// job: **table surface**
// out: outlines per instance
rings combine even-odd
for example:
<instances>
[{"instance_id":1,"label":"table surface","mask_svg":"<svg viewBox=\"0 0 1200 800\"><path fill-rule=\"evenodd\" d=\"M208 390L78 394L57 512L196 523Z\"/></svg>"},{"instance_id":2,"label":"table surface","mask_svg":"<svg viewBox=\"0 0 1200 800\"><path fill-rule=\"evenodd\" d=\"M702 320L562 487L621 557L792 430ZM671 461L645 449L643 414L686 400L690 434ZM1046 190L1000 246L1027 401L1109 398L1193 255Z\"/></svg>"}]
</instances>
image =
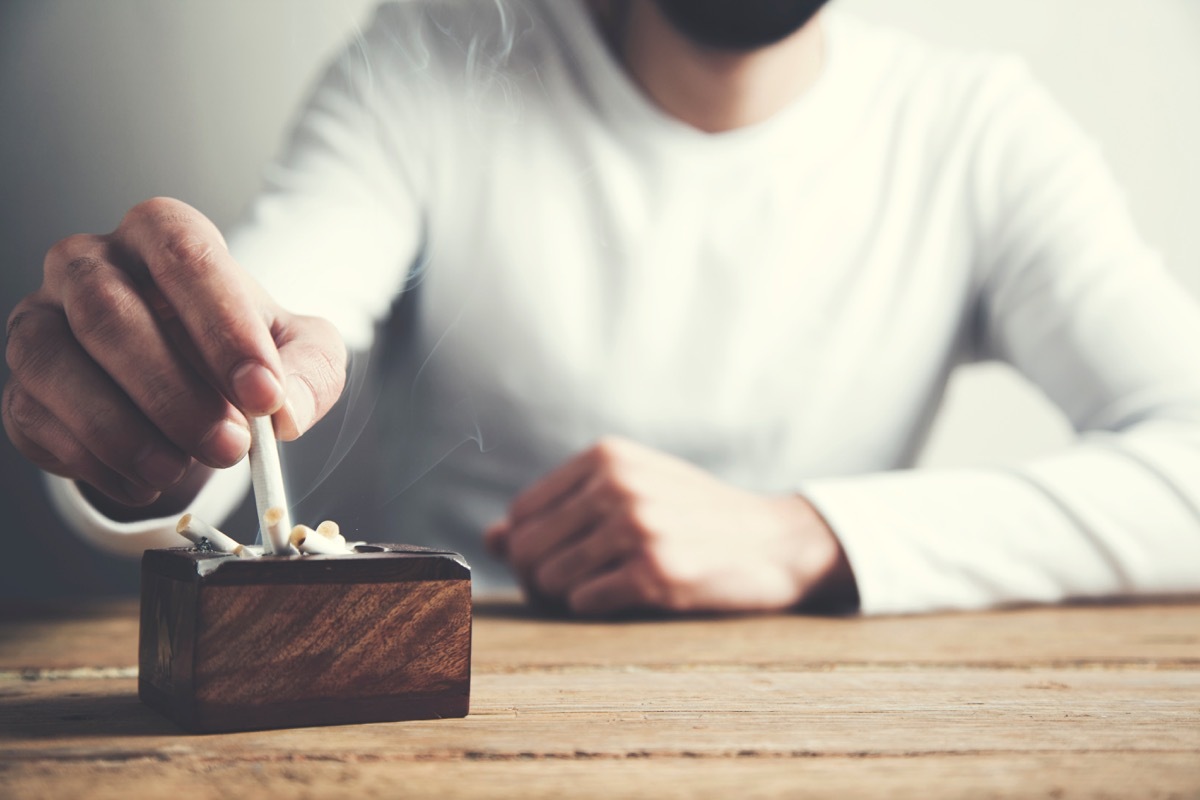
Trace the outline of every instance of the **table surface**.
<instances>
[{"instance_id":1,"label":"table surface","mask_svg":"<svg viewBox=\"0 0 1200 800\"><path fill-rule=\"evenodd\" d=\"M137 608L132 602L94 603L81 609L0 607L0 796L94 798L283 796L563 797L585 795L671 797L766 797L811 794L844 797L1200 797L1200 599L1129 605L1094 605L906 618L826 618L792 615L603 623L537 619L511 601L476 605L471 716L464 719L190 736L139 703L136 693Z\"/></svg>"}]
</instances>

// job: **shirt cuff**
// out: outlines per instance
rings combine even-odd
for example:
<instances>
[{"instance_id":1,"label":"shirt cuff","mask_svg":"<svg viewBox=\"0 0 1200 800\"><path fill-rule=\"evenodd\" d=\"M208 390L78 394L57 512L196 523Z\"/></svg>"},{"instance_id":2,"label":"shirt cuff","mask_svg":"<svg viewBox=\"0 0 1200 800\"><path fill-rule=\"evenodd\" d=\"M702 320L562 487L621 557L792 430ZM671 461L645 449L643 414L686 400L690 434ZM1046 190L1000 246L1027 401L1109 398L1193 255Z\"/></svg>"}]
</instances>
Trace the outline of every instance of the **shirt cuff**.
<instances>
[{"instance_id":1,"label":"shirt cuff","mask_svg":"<svg viewBox=\"0 0 1200 800\"><path fill-rule=\"evenodd\" d=\"M145 549L180 546L186 543L176 531L176 523L183 512L166 517L126 522L119 522L108 518L89 503L73 480L46 474L47 490L52 503L65 522L83 539L100 550L127 557L139 557ZM248 460L244 459L232 468L215 471L187 510L214 525L220 525L237 508L249 486Z\"/></svg>"},{"instance_id":2,"label":"shirt cuff","mask_svg":"<svg viewBox=\"0 0 1200 800\"><path fill-rule=\"evenodd\" d=\"M1003 471L941 470L905 470L806 482L800 490L828 523L842 545L856 580L861 614L870 615L981 609L1016 603L1061 601L1065 596L1062 577L1050 574L1045 565L1066 564L1090 577L1097 568L1090 563L1079 534L1066 536L1063 515L1053 504L1031 501L1029 484Z\"/></svg>"}]
</instances>

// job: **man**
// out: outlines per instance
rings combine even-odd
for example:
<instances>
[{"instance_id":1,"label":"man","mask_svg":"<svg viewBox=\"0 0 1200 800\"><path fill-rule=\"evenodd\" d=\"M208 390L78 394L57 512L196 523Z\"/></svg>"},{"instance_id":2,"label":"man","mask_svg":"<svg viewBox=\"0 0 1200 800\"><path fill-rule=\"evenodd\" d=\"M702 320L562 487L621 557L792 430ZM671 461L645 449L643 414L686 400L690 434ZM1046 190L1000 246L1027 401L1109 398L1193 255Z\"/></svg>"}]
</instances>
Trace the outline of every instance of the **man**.
<instances>
[{"instance_id":1,"label":"man","mask_svg":"<svg viewBox=\"0 0 1200 800\"><path fill-rule=\"evenodd\" d=\"M57 503L84 534L139 545L168 541L170 521L186 506L215 521L245 492L245 470L226 470L246 453L246 415L273 413L281 436L295 439L328 411L343 389L346 346L362 349L398 294L411 300L382 405L395 432L385 473L403 486L396 531L430 533L467 554L484 588L513 577L531 594L588 616L634 609L745 610L834 602L876 613L1200 590L1200 374L1188 343L1200 341L1200 315L1140 242L1098 153L1017 63L941 50L823 11L821 2L688 0L431 2L388 5L322 80L246 222L229 242L193 208L158 198L135 207L110 236L66 238L47 255L45 284L10 317L4 423L16 446L50 473ZM1038 384L1085 435L1074 448L1007 469L907 473L954 366L981 358L1005 358ZM482 542L508 566L504 573L482 555Z\"/></svg>"}]
</instances>

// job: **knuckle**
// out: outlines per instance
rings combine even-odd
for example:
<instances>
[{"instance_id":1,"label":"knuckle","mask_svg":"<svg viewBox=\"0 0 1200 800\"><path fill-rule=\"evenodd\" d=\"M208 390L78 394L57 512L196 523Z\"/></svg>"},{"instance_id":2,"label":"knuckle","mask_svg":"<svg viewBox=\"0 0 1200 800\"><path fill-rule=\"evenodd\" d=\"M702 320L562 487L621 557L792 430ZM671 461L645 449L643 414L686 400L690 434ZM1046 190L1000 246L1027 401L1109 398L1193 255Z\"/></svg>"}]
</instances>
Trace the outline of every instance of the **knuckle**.
<instances>
[{"instance_id":1,"label":"knuckle","mask_svg":"<svg viewBox=\"0 0 1200 800\"><path fill-rule=\"evenodd\" d=\"M104 267L104 262L92 255L81 255L70 259L64 267L65 277L73 281L80 281L88 279Z\"/></svg>"},{"instance_id":2,"label":"knuckle","mask_svg":"<svg viewBox=\"0 0 1200 800\"><path fill-rule=\"evenodd\" d=\"M600 448L613 453L617 453L623 449L625 441L622 437L612 434L607 434L600 437L596 443L596 447Z\"/></svg>"},{"instance_id":3,"label":"knuckle","mask_svg":"<svg viewBox=\"0 0 1200 800\"><path fill-rule=\"evenodd\" d=\"M6 323L6 341L11 340L22 322L27 320L29 315L33 310L28 300L21 300L10 314Z\"/></svg>"},{"instance_id":4,"label":"knuckle","mask_svg":"<svg viewBox=\"0 0 1200 800\"><path fill-rule=\"evenodd\" d=\"M57 354L57 342L60 337L61 325L48 310L27 307L17 311L9 321L9 333L6 346L6 361L14 376L39 376L53 362Z\"/></svg>"},{"instance_id":5,"label":"knuckle","mask_svg":"<svg viewBox=\"0 0 1200 800\"><path fill-rule=\"evenodd\" d=\"M129 449L121 444L131 441L129 437L116 436L114 422L103 409L89 409L79 411L75 428L82 443L101 460L108 463L117 463L123 460L124 454L118 451Z\"/></svg>"},{"instance_id":6,"label":"knuckle","mask_svg":"<svg viewBox=\"0 0 1200 800\"><path fill-rule=\"evenodd\" d=\"M119 280L82 277L78 280L87 285L81 285L70 307L69 321L72 329L80 340L110 342L115 339L130 313L139 302L138 295Z\"/></svg>"},{"instance_id":7,"label":"knuckle","mask_svg":"<svg viewBox=\"0 0 1200 800\"><path fill-rule=\"evenodd\" d=\"M539 566L534 573L534 580L537 586L545 592L551 594L557 593L560 589L558 575L560 574L548 563Z\"/></svg>"},{"instance_id":8,"label":"knuckle","mask_svg":"<svg viewBox=\"0 0 1200 800\"><path fill-rule=\"evenodd\" d=\"M220 418L219 410L208 411L198 407L197 398L192 390L182 384L173 376L156 370L140 378L140 388L138 404L146 415L161 428L179 429L196 427L197 431L206 430Z\"/></svg>"},{"instance_id":9,"label":"knuckle","mask_svg":"<svg viewBox=\"0 0 1200 800\"><path fill-rule=\"evenodd\" d=\"M509 560L512 565L520 570L526 570L532 565L532 549L530 545L530 536L522 530L510 538L509 546Z\"/></svg>"},{"instance_id":10,"label":"knuckle","mask_svg":"<svg viewBox=\"0 0 1200 800\"><path fill-rule=\"evenodd\" d=\"M658 585L665 585L673 578L670 566L660 554L653 550L647 550L642 555L641 561L643 568L641 572L643 579L642 583Z\"/></svg>"},{"instance_id":11,"label":"knuckle","mask_svg":"<svg viewBox=\"0 0 1200 800\"><path fill-rule=\"evenodd\" d=\"M607 479L600 488L600 501L607 510L623 512L627 517L631 518L635 517L636 495L633 489L626 483L618 479Z\"/></svg>"},{"instance_id":12,"label":"knuckle","mask_svg":"<svg viewBox=\"0 0 1200 800\"><path fill-rule=\"evenodd\" d=\"M566 600L568 608L573 614L582 615L592 614L595 609L595 598L593 593L582 587L571 590L567 595Z\"/></svg>"},{"instance_id":13,"label":"knuckle","mask_svg":"<svg viewBox=\"0 0 1200 800\"><path fill-rule=\"evenodd\" d=\"M651 606L668 610L681 610L681 594L674 589L676 585L672 569L661 556L654 553L648 553L640 560L641 568L638 572L636 584L638 593L642 602Z\"/></svg>"},{"instance_id":14,"label":"knuckle","mask_svg":"<svg viewBox=\"0 0 1200 800\"><path fill-rule=\"evenodd\" d=\"M332 345L327 348L322 348L321 353L328 368L340 384L344 384L348 360L348 353L343 339L340 332L333 323L321 317L317 322L323 332L323 340Z\"/></svg>"},{"instance_id":15,"label":"knuckle","mask_svg":"<svg viewBox=\"0 0 1200 800\"><path fill-rule=\"evenodd\" d=\"M128 211L121 223L121 227L126 227L142 225L161 225L187 223L191 218L187 205L172 198L160 196L148 199L137 204Z\"/></svg>"},{"instance_id":16,"label":"knuckle","mask_svg":"<svg viewBox=\"0 0 1200 800\"><path fill-rule=\"evenodd\" d=\"M314 336L324 342L336 342L337 346L334 351L327 354L331 362L341 368L347 357L345 347L339 330L331 321L323 317L315 316L305 316L304 320L313 330Z\"/></svg>"},{"instance_id":17,"label":"knuckle","mask_svg":"<svg viewBox=\"0 0 1200 800\"><path fill-rule=\"evenodd\" d=\"M621 508L619 519L626 534L634 547L639 550L644 550L650 547L657 539L654 527L647 518L646 513L639 505L631 503Z\"/></svg>"},{"instance_id":18,"label":"knuckle","mask_svg":"<svg viewBox=\"0 0 1200 800\"><path fill-rule=\"evenodd\" d=\"M346 381L344 352L340 355L323 348L314 347L308 360L311 367L300 379L306 381L318 400L330 401L340 395Z\"/></svg>"},{"instance_id":19,"label":"knuckle","mask_svg":"<svg viewBox=\"0 0 1200 800\"><path fill-rule=\"evenodd\" d=\"M232 344L235 335L229 321L218 316L211 316L205 322L200 332L202 344L211 349L223 350Z\"/></svg>"},{"instance_id":20,"label":"knuckle","mask_svg":"<svg viewBox=\"0 0 1200 800\"><path fill-rule=\"evenodd\" d=\"M15 382L10 382L5 389L3 400L3 410L5 418L10 421L14 429L25 433L38 428L46 421L46 410Z\"/></svg>"},{"instance_id":21,"label":"knuckle","mask_svg":"<svg viewBox=\"0 0 1200 800\"><path fill-rule=\"evenodd\" d=\"M79 258L95 250L99 237L86 234L74 234L58 241L49 248L44 259L43 265L44 273L48 276L54 274Z\"/></svg>"},{"instance_id":22,"label":"knuckle","mask_svg":"<svg viewBox=\"0 0 1200 800\"><path fill-rule=\"evenodd\" d=\"M613 437L607 436L598 440L591 448L589 454L594 466L600 470L611 471L617 466L620 454L617 440Z\"/></svg>"},{"instance_id":23,"label":"knuckle","mask_svg":"<svg viewBox=\"0 0 1200 800\"><path fill-rule=\"evenodd\" d=\"M162 248L168 259L171 266L171 274L165 277L184 278L203 278L211 274L217 266L217 254L211 242L198 235L192 230L185 228L177 228L166 235L162 243Z\"/></svg>"},{"instance_id":24,"label":"knuckle","mask_svg":"<svg viewBox=\"0 0 1200 800\"><path fill-rule=\"evenodd\" d=\"M2 409L3 427L14 447L27 459L41 469L63 475L64 465L55 455L40 444L38 440L46 438L42 435L41 427L49 420L48 413L15 383L10 382L5 388L2 400Z\"/></svg>"}]
</instances>

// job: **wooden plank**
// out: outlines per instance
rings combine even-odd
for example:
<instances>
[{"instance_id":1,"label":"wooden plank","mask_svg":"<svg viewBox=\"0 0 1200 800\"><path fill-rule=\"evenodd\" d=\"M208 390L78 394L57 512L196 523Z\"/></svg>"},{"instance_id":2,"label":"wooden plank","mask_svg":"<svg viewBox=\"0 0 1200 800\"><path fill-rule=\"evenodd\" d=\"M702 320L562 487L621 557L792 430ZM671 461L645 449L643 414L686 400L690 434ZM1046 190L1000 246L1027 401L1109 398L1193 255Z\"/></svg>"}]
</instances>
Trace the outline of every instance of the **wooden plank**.
<instances>
[{"instance_id":1,"label":"wooden plank","mask_svg":"<svg viewBox=\"0 0 1200 800\"><path fill-rule=\"evenodd\" d=\"M861 756L960 753L1104 751L1191 752L1200 762L1200 672L1178 671L928 669L911 671L752 672L649 672L637 671L487 674L475 679L472 713L468 719L255 732L205 737L188 736L138 702L134 680L0 681L0 761L39 759L122 759L170 756L272 758L301 754L313 758L357 756L388 759L707 757Z\"/></svg>"},{"instance_id":2,"label":"wooden plank","mask_svg":"<svg viewBox=\"0 0 1200 800\"><path fill-rule=\"evenodd\" d=\"M1200 604L1154 604L1031 608L981 613L879 618L834 618L794 615L680 620L669 622L583 623L551 620L531 625L516 606L483 607L477 611L476 670L493 671L578 665L613 666L735 665L793 669L822 669L831 664L896 666L967 665L997 668L1034 665L1073 666L1096 664L1200 668Z\"/></svg>"},{"instance_id":3,"label":"wooden plank","mask_svg":"<svg viewBox=\"0 0 1200 800\"><path fill-rule=\"evenodd\" d=\"M0 670L45 669L94 669L132 667L137 664L139 600L104 601L91 600L70 604L42 604L27 607L7 606L0 617Z\"/></svg>"},{"instance_id":4,"label":"wooden plank","mask_svg":"<svg viewBox=\"0 0 1200 800\"><path fill-rule=\"evenodd\" d=\"M300 753L293 759L266 761L198 757L89 762L42 761L12 765L0 774L0 781L14 798L87 797L91 800L133 800L148 796L209 799L259 796L266 791L278 798L438 797L443 799L524 797L533 800L558 800L563 797L698 798L777 798L807 796L925 800L929 797L1050 798L1179 798L1200 796L1200 761L1191 754L1168 753L1104 754L989 754L953 756L858 758L608 759L418 762L362 759L350 753L332 760L306 760Z\"/></svg>"},{"instance_id":5,"label":"wooden plank","mask_svg":"<svg viewBox=\"0 0 1200 800\"><path fill-rule=\"evenodd\" d=\"M590 666L703 667L729 666L821 670L832 664L871 666L965 665L998 668L1041 666L1129 665L1200 669L1200 602L1100 605L1021 609L983 613L881 618L828 618L794 615L606 623L591 623L538 619L514 603L481 603L476 606L473 665L475 673ZM136 663L137 620L136 603L81 608L80 613L0 623L0 670L130 667Z\"/></svg>"}]
</instances>

